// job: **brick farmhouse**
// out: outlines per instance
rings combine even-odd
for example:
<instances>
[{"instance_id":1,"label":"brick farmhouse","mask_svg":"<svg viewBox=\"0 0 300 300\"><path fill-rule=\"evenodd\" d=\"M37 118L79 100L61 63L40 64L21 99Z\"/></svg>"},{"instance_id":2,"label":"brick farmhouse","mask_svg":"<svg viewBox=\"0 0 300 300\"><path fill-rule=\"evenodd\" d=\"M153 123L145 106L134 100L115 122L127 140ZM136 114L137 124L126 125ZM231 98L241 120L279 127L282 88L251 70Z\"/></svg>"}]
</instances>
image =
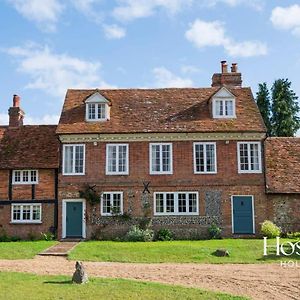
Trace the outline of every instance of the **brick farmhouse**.
<instances>
[{"instance_id":1,"label":"brick farmhouse","mask_svg":"<svg viewBox=\"0 0 300 300\"><path fill-rule=\"evenodd\" d=\"M223 236L258 236L261 223L267 219L274 221L286 231L300 230L300 138L267 138L266 129L249 87L242 87L242 79L235 63L228 72L226 61L221 64L221 72L213 75L211 88L176 88L160 89L68 90L66 96L58 126L23 126L24 113L20 107L20 97L14 96L13 106L9 110L9 126L0 126L0 229L10 235L18 235L25 238L30 234L52 231L57 233L58 238L91 238L106 239L124 235L133 224L150 223L153 229L170 228L177 238L199 238L206 235L208 227L214 223L223 228ZM92 204L88 195L97 200Z\"/></svg>"}]
</instances>

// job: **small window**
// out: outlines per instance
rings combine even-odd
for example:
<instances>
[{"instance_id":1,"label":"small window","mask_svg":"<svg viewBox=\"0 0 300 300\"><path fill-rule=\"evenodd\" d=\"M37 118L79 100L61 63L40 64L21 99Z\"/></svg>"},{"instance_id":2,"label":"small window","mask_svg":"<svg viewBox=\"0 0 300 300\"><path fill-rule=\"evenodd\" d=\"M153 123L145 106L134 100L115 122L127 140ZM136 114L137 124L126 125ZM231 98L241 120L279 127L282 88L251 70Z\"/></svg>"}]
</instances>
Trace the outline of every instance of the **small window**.
<instances>
[{"instance_id":1,"label":"small window","mask_svg":"<svg viewBox=\"0 0 300 300\"><path fill-rule=\"evenodd\" d=\"M127 175L129 174L128 167L128 144L107 144L106 149L106 174L109 175Z\"/></svg>"},{"instance_id":2,"label":"small window","mask_svg":"<svg viewBox=\"0 0 300 300\"><path fill-rule=\"evenodd\" d=\"M199 174L212 174L217 173L216 143L206 142L203 142L199 143L194 143L194 173Z\"/></svg>"},{"instance_id":3,"label":"small window","mask_svg":"<svg viewBox=\"0 0 300 300\"><path fill-rule=\"evenodd\" d=\"M173 173L172 166L172 144L170 143L151 143L150 146L150 174L171 174Z\"/></svg>"},{"instance_id":4,"label":"small window","mask_svg":"<svg viewBox=\"0 0 300 300\"><path fill-rule=\"evenodd\" d=\"M63 175L84 175L85 165L85 145L78 144L80 145L63 145Z\"/></svg>"},{"instance_id":5,"label":"small window","mask_svg":"<svg viewBox=\"0 0 300 300\"><path fill-rule=\"evenodd\" d=\"M86 105L87 111L87 120L90 121L103 121L107 120L107 104L103 103L87 103L87 107Z\"/></svg>"},{"instance_id":6,"label":"small window","mask_svg":"<svg viewBox=\"0 0 300 300\"><path fill-rule=\"evenodd\" d=\"M214 102L214 118L234 118L235 116L235 103L234 99L216 99Z\"/></svg>"},{"instance_id":7,"label":"small window","mask_svg":"<svg viewBox=\"0 0 300 300\"><path fill-rule=\"evenodd\" d=\"M101 209L101 215L104 216L109 216L121 214L123 213L123 193L121 192L105 192L102 194Z\"/></svg>"},{"instance_id":8,"label":"small window","mask_svg":"<svg viewBox=\"0 0 300 300\"><path fill-rule=\"evenodd\" d=\"M158 192L154 194L154 207L155 209L154 214L157 215L198 215L198 192Z\"/></svg>"},{"instance_id":9,"label":"small window","mask_svg":"<svg viewBox=\"0 0 300 300\"><path fill-rule=\"evenodd\" d=\"M38 184L38 171L36 170L14 170L13 173L13 178L12 183L15 184Z\"/></svg>"},{"instance_id":10,"label":"small window","mask_svg":"<svg viewBox=\"0 0 300 300\"><path fill-rule=\"evenodd\" d=\"M11 210L11 222L14 223L40 223L41 221L41 204L13 204Z\"/></svg>"},{"instance_id":11,"label":"small window","mask_svg":"<svg viewBox=\"0 0 300 300\"><path fill-rule=\"evenodd\" d=\"M237 144L238 158L238 172L241 173L260 173L262 172L261 163L261 146L260 142L238 142Z\"/></svg>"}]
</instances>

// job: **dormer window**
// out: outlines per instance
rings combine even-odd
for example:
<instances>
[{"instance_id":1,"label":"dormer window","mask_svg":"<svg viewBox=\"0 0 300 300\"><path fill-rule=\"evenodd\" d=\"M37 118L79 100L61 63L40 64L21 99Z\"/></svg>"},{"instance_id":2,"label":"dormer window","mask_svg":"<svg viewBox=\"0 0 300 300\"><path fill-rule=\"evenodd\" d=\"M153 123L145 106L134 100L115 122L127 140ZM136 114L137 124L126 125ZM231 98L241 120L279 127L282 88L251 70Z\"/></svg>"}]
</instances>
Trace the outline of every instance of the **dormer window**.
<instances>
[{"instance_id":1,"label":"dormer window","mask_svg":"<svg viewBox=\"0 0 300 300\"><path fill-rule=\"evenodd\" d=\"M97 92L87 98L86 102L85 100L86 106L86 121L105 121L109 120L109 101L100 94L100 93Z\"/></svg>"},{"instance_id":2,"label":"dormer window","mask_svg":"<svg viewBox=\"0 0 300 300\"><path fill-rule=\"evenodd\" d=\"M89 103L87 104L88 114L88 120L106 120L106 104L102 103Z\"/></svg>"},{"instance_id":3,"label":"dormer window","mask_svg":"<svg viewBox=\"0 0 300 300\"><path fill-rule=\"evenodd\" d=\"M225 88L224 87L221 89L213 96L212 101L212 108L213 118L236 118L235 100L235 96L231 93Z\"/></svg>"}]
</instances>

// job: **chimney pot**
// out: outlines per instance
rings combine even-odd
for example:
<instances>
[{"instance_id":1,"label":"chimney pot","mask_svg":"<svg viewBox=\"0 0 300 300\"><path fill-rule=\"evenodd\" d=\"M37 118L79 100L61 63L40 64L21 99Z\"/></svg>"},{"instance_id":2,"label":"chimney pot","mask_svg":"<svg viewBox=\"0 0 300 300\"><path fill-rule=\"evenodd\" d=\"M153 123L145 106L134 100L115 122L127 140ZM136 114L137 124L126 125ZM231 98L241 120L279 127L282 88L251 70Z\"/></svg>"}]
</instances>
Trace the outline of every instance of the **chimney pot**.
<instances>
[{"instance_id":1,"label":"chimney pot","mask_svg":"<svg viewBox=\"0 0 300 300\"><path fill-rule=\"evenodd\" d=\"M14 96L13 94L13 107L20 107L20 96L19 96L15 94Z\"/></svg>"},{"instance_id":2,"label":"chimney pot","mask_svg":"<svg viewBox=\"0 0 300 300\"><path fill-rule=\"evenodd\" d=\"M225 61L221 61L221 73L214 73L212 77L212 87L220 87L224 86L231 87L241 87L242 85L242 78L241 73L238 72L237 67L237 63L232 63L231 70L231 72L228 72L227 67L227 62Z\"/></svg>"},{"instance_id":3,"label":"chimney pot","mask_svg":"<svg viewBox=\"0 0 300 300\"><path fill-rule=\"evenodd\" d=\"M237 71L237 63L232 63L231 70L232 73L236 73Z\"/></svg>"},{"instance_id":4,"label":"chimney pot","mask_svg":"<svg viewBox=\"0 0 300 300\"><path fill-rule=\"evenodd\" d=\"M24 112L20 107L20 96L16 95L13 95L13 106L9 108L8 113L9 111L9 127L19 127L23 125L23 121L25 113Z\"/></svg>"},{"instance_id":5,"label":"chimney pot","mask_svg":"<svg viewBox=\"0 0 300 300\"><path fill-rule=\"evenodd\" d=\"M221 73L228 73L228 69L227 68L228 66L226 61L224 60L225 61L221 61Z\"/></svg>"}]
</instances>

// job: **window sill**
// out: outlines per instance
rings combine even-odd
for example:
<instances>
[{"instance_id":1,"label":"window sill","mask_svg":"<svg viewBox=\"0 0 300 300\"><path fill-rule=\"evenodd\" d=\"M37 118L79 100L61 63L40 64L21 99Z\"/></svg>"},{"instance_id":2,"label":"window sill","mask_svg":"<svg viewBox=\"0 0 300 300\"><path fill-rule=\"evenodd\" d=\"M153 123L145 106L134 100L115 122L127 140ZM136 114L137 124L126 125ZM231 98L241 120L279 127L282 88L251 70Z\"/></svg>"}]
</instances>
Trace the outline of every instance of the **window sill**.
<instances>
[{"instance_id":1,"label":"window sill","mask_svg":"<svg viewBox=\"0 0 300 300\"><path fill-rule=\"evenodd\" d=\"M262 171L260 170L258 171L238 171L238 174L262 174Z\"/></svg>"},{"instance_id":2,"label":"window sill","mask_svg":"<svg viewBox=\"0 0 300 300\"><path fill-rule=\"evenodd\" d=\"M156 213L155 212L154 217L159 216L173 216L177 217L184 216L199 216L199 213L197 212L193 213Z\"/></svg>"},{"instance_id":3,"label":"window sill","mask_svg":"<svg viewBox=\"0 0 300 300\"><path fill-rule=\"evenodd\" d=\"M34 222L36 221L11 221L10 224L16 225L20 224L21 225L29 224L27 225L42 224L42 221Z\"/></svg>"},{"instance_id":4,"label":"window sill","mask_svg":"<svg viewBox=\"0 0 300 300\"><path fill-rule=\"evenodd\" d=\"M123 212L116 214L101 214L101 216L106 217L121 217L123 214Z\"/></svg>"},{"instance_id":5,"label":"window sill","mask_svg":"<svg viewBox=\"0 0 300 300\"><path fill-rule=\"evenodd\" d=\"M22 183L16 182L12 182L12 185L36 185L39 183L37 182L20 182Z\"/></svg>"},{"instance_id":6,"label":"window sill","mask_svg":"<svg viewBox=\"0 0 300 300\"><path fill-rule=\"evenodd\" d=\"M84 173L64 173L61 175L66 176L83 176L86 174Z\"/></svg>"},{"instance_id":7,"label":"window sill","mask_svg":"<svg viewBox=\"0 0 300 300\"><path fill-rule=\"evenodd\" d=\"M150 175L173 175L173 172L156 172L158 173L154 172L151 172Z\"/></svg>"},{"instance_id":8,"label":"window sill","mask_svg":"<svg viewBox=\"0 0 300 300\"><path fill-rule=\"evenodd\" d=\"M127 176L130 174L128 173L107 173L104 175L111 176L119 176L117 175L122 176Z\"/></svg>"},{"instance_id":9,"label":"window sill","mask_svg":"<svg viewBox=\"0 0 300 300\"><path fill-rule=\"evenodd\" d=\"M194 172L195 175L215 175L218 173L216 172Z\"/></svg>"}]
</instances>

